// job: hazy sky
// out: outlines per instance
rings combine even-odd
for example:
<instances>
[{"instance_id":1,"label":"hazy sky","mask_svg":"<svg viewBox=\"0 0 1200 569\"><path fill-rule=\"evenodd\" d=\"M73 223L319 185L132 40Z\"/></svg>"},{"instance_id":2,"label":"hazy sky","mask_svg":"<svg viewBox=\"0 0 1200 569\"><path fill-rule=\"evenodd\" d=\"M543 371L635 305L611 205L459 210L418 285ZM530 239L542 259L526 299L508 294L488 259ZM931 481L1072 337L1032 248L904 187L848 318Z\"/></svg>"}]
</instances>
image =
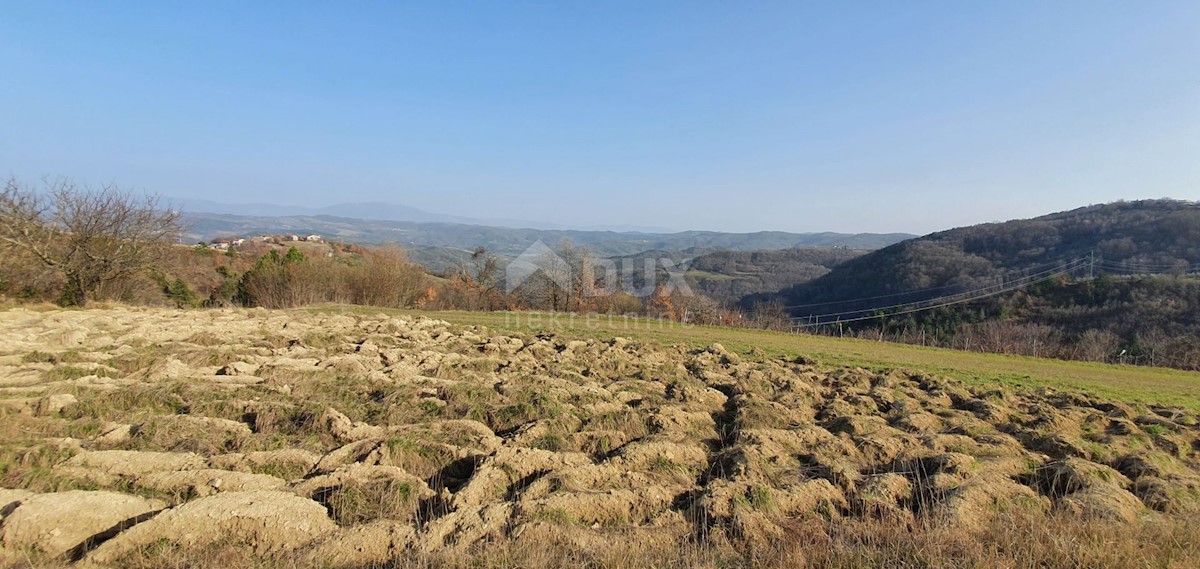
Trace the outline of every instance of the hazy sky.
<instances>
[{"instance_id":1,"label":"hazy sky","mask_svg":"<svg viewBox=\"0 0 1200 569\"><path fill-rule=\"evenodd\" d=\"M960 225L1037 215L1094 203L1148 197L1200 198L1200 1L810 2L544 2L304 3L0 1L0 174L34 182L45 175L227 202L274 201L313 206L381 200L457 215L533 219L580 225L630 224L739 231L931 231Z\"/></svg>"}]
</instances>

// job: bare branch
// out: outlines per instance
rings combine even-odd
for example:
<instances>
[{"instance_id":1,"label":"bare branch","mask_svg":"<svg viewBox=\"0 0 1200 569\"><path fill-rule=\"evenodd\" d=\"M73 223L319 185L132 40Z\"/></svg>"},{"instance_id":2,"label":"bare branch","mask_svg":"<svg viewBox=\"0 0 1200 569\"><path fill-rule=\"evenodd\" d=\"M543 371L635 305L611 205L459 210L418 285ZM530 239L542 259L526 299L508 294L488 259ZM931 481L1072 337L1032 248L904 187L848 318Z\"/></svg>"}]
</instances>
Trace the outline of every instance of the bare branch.
<instances>
[{"instance_id":1,"label":"bare branch","mask_svg":"<svg viewBox=\"0 0 1200 569\"><path fill-rule=\"evenodd\" d=\"M155 266L182 232L179 212L160 210L156 196L136 196L110 184L96 190L80 189L68 180L43 181L43 192L23 187L15 180L9 180L0 194L0 249L8 247L24 250L45 265L59 271L66 281L71 301L82 303L104 283L133 276Z\"/></svg>"}]
</instances>

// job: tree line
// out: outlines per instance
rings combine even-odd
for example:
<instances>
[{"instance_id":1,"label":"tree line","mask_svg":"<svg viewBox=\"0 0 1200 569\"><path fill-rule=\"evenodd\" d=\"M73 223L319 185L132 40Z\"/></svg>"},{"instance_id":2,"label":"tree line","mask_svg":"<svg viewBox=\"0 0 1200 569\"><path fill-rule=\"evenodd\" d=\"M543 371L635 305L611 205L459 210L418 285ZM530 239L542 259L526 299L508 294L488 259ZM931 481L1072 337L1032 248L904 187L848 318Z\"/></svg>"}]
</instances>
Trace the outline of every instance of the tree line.
<instances>
[{"instance_id":1,"label":"tree line","mask_svg":"<svg viewBox=\"0 0 1200 569\"><path fill-rule=\"evenodd\" d=\"M1200 279L1178 275L1118 277L1104 275L1093 279L1056 278L1037 283L1027 289L963 304L898 316L880 315L876 318L852 324L836 324L812 328L812 332L974 351L1121 364L1159 366L1200 371Z\"/></svg>"}]
</instances>

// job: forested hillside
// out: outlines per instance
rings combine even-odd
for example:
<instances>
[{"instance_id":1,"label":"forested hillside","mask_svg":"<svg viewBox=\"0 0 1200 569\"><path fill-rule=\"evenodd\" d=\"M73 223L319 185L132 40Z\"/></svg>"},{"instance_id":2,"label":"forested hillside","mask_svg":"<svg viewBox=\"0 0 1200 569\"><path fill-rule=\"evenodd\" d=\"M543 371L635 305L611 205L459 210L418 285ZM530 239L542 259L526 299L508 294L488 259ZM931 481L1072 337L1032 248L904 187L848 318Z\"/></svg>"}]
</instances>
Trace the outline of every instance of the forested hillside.
<instances>
[{"instance_id":1,"label":"forested hillside","mask_svg":"<svg viewBox=\"0 0 1200 569\"><path fill-rule=\"evenodd\" d=\"M867 253L867 251L841 248L806 248L772 251L719 251L697 257L693 260L686 275L695 292L703 294L723 303L733 303L745 295L778 289L789 284L810 281L826 274L836 266Z\"/></svg>"},{"instance_id":2,"label":"forested hillside","mask_svg":"<svg viewBox=\"0 0 1200 569\"><path fill-rule=\"evenodd\" d=\"M1002 289L1004 283L1032 275L1064 273L1074 275L1185 273L1200 268L1200 203L1171 200L1149 200L1092 206L1036 218L958 228L909 240L848 261L821 278L782 290L778 295L750 297L742 303L747 306L767 298L779 299L796 316L845 314L854 310L869 310L979 290L983 292Z\"/></svg>"},{"instance_id":3,"label":"forested hillside","mask_svg":"<svg viewBox=\"0 0 1200 569\"><path fill-rule=\"evenodd\" d=\"M1027 288L966 303L900 315L888 315L841 325L820 326L821 331L881 339L988 352L1200 370L1200 279L1193 276L1158 276L1119 277L1105 275L1091 280L1046 279Z\"/></svg>"},{"instance_id":4,"label":"forested hillside","mask_svg":"<svg viewBox=\"0 0 1200 569\"><path fill-rule=\"evenodd\" d=\"M646 267L655 267L657 282L666 282L669 278L663 261L671 263L673 271L683 271L684 278L693 293L705 296L723 305L733 306L746 295L776 291L788 285L810 281L825 274L838 265L870 251L837 247L812 247L775 250L749 251L714 250L694 248L682 251L655 250L611 259L621 273L621 278L635 289L646 286Z\"/></svg>"}]
</instances>

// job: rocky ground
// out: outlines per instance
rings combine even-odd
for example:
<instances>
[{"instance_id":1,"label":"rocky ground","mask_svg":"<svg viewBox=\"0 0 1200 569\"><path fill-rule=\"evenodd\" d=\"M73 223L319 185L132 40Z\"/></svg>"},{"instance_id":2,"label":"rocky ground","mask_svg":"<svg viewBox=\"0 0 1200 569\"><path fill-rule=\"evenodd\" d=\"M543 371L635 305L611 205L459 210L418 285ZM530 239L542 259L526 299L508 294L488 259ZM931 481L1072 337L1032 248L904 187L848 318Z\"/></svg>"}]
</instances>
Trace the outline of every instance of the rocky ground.
<instances>
[{"instance_id":1,"label":"rocky ground","mask_svg":"<svg viewBox=\"0 0 1200 569\"><path fill-rule=\"evenodd\" d=\"M372 567L406 556L478 551L491 545L604 549L617 542L655 548L716 544L746 552L784 542L799 524L880 520L899 528L946 527L970 533L1013 511L1125 525L1200 515L1200 428L1196 415L1176 408L1124 404L1066 392L968 388L954 381L903 370L882 373L730 352L716 343L703 350L637 343L626 339L580 340L545 334L515 336L418 317L357 316L291 311L184 311L122 308L79 311L5 310L0 322L0 563L126 566L223 547L242 548L258 559L287 559L297 565Z\"/></svg>"}]
</instances>

